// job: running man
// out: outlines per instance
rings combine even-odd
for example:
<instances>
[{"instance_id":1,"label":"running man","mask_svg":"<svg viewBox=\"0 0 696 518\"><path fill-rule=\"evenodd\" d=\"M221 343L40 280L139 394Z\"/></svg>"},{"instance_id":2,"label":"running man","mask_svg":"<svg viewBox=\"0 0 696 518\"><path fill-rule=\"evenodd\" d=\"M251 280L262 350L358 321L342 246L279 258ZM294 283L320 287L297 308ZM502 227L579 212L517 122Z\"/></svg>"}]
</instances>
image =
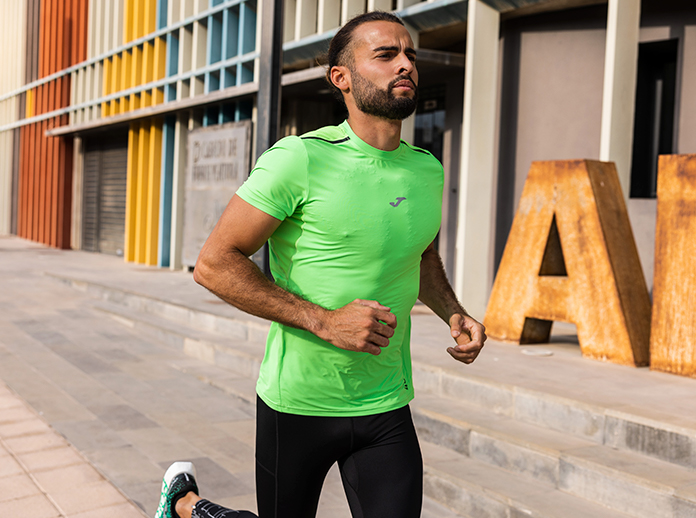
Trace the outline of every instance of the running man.
<instances>
[{"instance_id":1,"label":"running man","mask_svg":"<svg viewBox=\"0 0 696 518\"><path fill-rule=\"evenodd\" d=\"M196 281L238 309L272 321L257 387L256 479L258 511L261 518L305 518L315 516L323 482L330 467L337 461L353 517L414 518L421 514L423 469L421 454L408 404L413 397L410 349L410 312L418 297L449 325L456 344L446 350L456 360L469 364L476 359L486 338L483 326L467 314L452 292L433 242L440 225L443 166L428 152L400 141L401 121L413 113L417 104L418 79L415 48L400 18L382 11L357 16L344 25L330 43L327 79L348 108L348 119L338 126L321 128L308 134L283 138L260 157L248 180L234 196L200 253L194 274ZM165 476L159 515L204 518L256 516L248 512L227 510L199 497L191 463L174 463ZM270 266L276 283L270 282L248 257L270 239Z\"/></svg>"}]
</instances>

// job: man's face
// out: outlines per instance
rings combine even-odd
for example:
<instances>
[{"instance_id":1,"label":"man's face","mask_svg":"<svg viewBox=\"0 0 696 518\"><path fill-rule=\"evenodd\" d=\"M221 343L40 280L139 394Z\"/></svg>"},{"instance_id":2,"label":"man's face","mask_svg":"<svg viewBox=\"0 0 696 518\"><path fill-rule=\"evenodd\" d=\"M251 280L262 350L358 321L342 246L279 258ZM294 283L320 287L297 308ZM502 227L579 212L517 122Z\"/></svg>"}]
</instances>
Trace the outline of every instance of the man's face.
<instances>
[{"instance_id":1,"label":"man's face","mask_svg":"<svg viewBox=\"0 0 696 518\"><path fill-rule=\"evenodd\" d=\"M406 28L396 23L379 21L366 23L358 27L353 34L353 57L348 66L351 76L351 92L357 108L365 113L390 120L403 120L415 111L417 104L417 89L418 75L415 65L415 52L411 38Z\"/></svg>"}]
</instances>

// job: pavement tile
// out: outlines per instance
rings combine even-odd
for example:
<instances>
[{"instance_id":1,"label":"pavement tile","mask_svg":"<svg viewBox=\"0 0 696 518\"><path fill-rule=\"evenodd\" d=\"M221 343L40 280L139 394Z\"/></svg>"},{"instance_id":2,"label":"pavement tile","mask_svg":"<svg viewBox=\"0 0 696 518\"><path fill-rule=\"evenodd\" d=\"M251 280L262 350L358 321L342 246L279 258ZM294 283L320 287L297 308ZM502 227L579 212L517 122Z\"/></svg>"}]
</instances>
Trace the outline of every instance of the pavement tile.
<instances>
[{"instance_id":1,"label":"pavement tile","mask_svg":"<svg viewBox=\"0 0 696 518\"><path fill-rule=\"evenodd\" d=\"M89 407L90 411L99 417L99 419L111 428L115 430L125 430L147 428L156 427L159 425L129 405L121 404L123 405L107 405L93 406Z\"/></svg>"},{"instance_id":2,"label":"pavement tile","mask_svg":"<svg viewBox=\"0 0 696 518\"><path fill-rule=\"evenodd\" d=\"M69 516L81 512L94 510L113 505L123 503L124 497L119 491L114 488L112 484L103 480L86 485L67 487L58 492L51 493L51 496L63 512Z\"/></svg>"},{"instance_id":3,"label":"pavement tile","mask_svg":"<svg viewBox=\"0 0 696 518\"><path fill-rule=\"evenodd\" d=\"M89 460L108 478L121 488L128 484L141 484L155 479L160 484L164 471L159 466L132 445L118 448L105 448L89 452Z\"/></svg>"},{"instance_id":4,"label":"pavement tile","mask_svg":"<svg viewBox=\"0 0 696 518\"><path fill-rule=\"evenodd\" d=\"M146 483L122 485L119 486L135 504L139 508L144 511L147 516L153 516L159 503L161 489L162 477L164 470L160 471L160 477L157 481L152 480Z\"/></svg>"},{"instance_id":5,"label":"pavement tile","mask_svg":"<svg viewBox=\"0 0 696 518\"><path fill-rule=\"evenodd\" d=\"M22 467L12 456L8 455L9 456L2 457L2 462L0 462L0 478L19 475L25 473Z\"/></svg>"},{"instance_id":6,"label":"pavement tile","mask_svg":"<svg viewBox=\"0 0 696 518\"><path fill-rule=\"evenodd\" d=\"M52 433L45 433L9 438L5 440L7 447L17 454L40 451L59 447L63 447L67 445L64 439L57 434Z\"/></svg>"},{"instance_id":7,"label":"pavement tile","mask_svg":"<svg viewBox=\"0 0 696 518\"><path fill-rule=\"evenodd\" d=\"M120 435L98 419L93 419L84 421L63 421L54 423L54 427L62 434L78 449L84 451L89 451L97 449L122 447L128 444Z\"/></svg>"},{"instance_id":8,"label":"pavement tile","mask_svg":"<svg viewBox=\"0 0 696 518\"><path fill-rule=\"evenodd\" d=\"M143 516L147 516L139 509L129 502L87 511L71 515L70 518L143 518Z\"/></svg>"},{"instance_id":9,"label":"pavement tile","mask_svg":"<svg viewBox=\"0 0 696 518\"><path fill-rule=\"evenodd\" d=\"M27 475L23 473L21 474L0 478L0 502L16 499L38 494L41 494L41 490L36 485L32 479Z\"/></svg>"},{"instance_id":10,"label":"pavement tile","mask_svg":"<svg viewBox=\"0 0 696 518\"><path fill-rule=\"evenodd\" d=\"M136 430L125 430L121 432L122 437L132 444L140 451L149 458L158 463L165 462L172 462L181 458L191 458L201 456L202 452L196 447L177 434L165 428L158 427L156 428L148 428Z\"/></svg>"},{"instance_id":11,"label":"pavement tile","mask_svg":"<svg viewBox=\"0 0 696 518\"><path fill-rule=\"evenodd\" d=\"M15 499L3 502L0 502L0 516L10 518L31 516L31 518L56 518L61 516L57 508L42 494L38 495L34 495L19 499ZM27 514L27 510L31 510L31 515Z\"/></svg>"},{"instance_id":12,"label":"pavement tile","mask_svg":"<svg viewBox=\"0 0 696 518\"><path fill-rule=\"evenodd\" d=\"M81 487L85 485L103 481L104 477L93 468L90 464L83 462L83 463L65 467L62 467L50 470L37 472L33 474L36 480L47 493L52 494L56 494L73 487Z\"/></svg>"},{"instance_id":13,"label":"pavement tile","mask_svg":"<svg viewBox=\"0 0 696 518\"><path fill-rule=\"evenodd\" d=\"M51 428L38 418L35 418L19 422L0 425L0 437L4 439L20 436L25 436L31 434L39 434L51 432Z\"/></svg>"},{"instance_id":14,"label":"pavement tile","mask_svg":"<svg viewBox=\"0 0 696 518\"><path fill-rule=\"evenodd\" d=\"M5 392L0 394L0 409L3 413L7 410L15 408L20 408L23 406L21 401L7 390ZM0 389L2 386L0 384Z\"/></svg>"},{"instance_id":15,"label":"pavement tile","mask_svg":"<svg viewBox=\"0 0 696 518\"><path fill-rule=\"evenodd\" d=\"M207 457L201 458L188 458L195 465L197 473L197 481L202 492L212 501L222 498L244 494L248 494L255 491L254 486L247 485L241 478L230 473L213 460Z\"/></svg>"},{"instance_id":16,"label":"pavement tile","mask_svg":"<svg viewBox=\"0 0 696 518\"><path fill-rule=\"evenodd\" d=\"M85 462L84 458L77 453L73 448L66 446L49 450L20 454L17 456L30 472L37 472L78 464Z\"/></svg>"},{"instance_id":17,"label":"pavement tile","mask_svg":"<svg viewBox=\"0 0 696 518\"><path fill-rule=\"evenodd\" d=\"M6 424L23 421L36 418L36 414L23 406L11 408L3 409L0 413L0 424Z\"/></svg>"}]
</instances>

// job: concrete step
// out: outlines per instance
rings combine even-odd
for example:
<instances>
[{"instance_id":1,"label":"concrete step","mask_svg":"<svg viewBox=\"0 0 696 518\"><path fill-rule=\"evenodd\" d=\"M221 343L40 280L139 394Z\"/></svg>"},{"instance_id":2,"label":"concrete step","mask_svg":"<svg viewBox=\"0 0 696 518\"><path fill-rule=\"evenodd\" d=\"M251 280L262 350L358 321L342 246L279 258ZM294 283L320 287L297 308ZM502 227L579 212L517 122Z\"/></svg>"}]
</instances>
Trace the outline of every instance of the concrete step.
<instances>
[{"instance_id":1,"label":"concrete step","mask_svg":"<svg viewBox=\"0 0 696 518\"><path fill-rule=\"evenodd\" d=\"M476 460L551 486L633 516L643 518L696 516L696 471L632 452L620 450L496 414L447 398L420 395L413 403L414 420L421 438Z\"/></svg>"},{"instance_id":2,"label":"concrete step","mask_svg":"<svg viewBox=\"0 0 696 518\"><path fill-rule=\"evenodd\" d=\"M500 415L592 441L619 449L632 451L680 466L696 470L696 428L676 425L670 422L650 418L630 411L632 407L625 404L625 411L584 402L580 399L559 396L551 391L531 390L523 387L462 374L461 370L430 365L421 361L414 361L414 386L421 391L434 395L466 402Z\"/></svg>"},{"instance_id":3,"label":"concrete step","mask_svg":"<svg viewBox=\"0 0 696 518\"><path fill-rule=\"evenodd\" d=\"M462 400L496 414L619 449L632 451L677 465L696 469L696 426L678 426L673 419L660 420L647 417L631 410L640 410L630 405L609 407L584 402L581 397L560 397L551 390L536 390L472 375L455 367L447 367L414 360L414 382L419 394L425 393ZM81 290L89 292L101 300L133 311L129 318L139 318L138 326L170 329L175 322L190 355L220 364L238 373L256 372L264 348L244 347L245 343L264 342L269 323L230 307L199 303L195 308L173 303L142 293L60 275L52 273L52 278ZM419 357L420 337L413 340L414 357ZM195 339L191 337L199 332L210 333L209 337ZM251 351L253 359L236 353ZM212 298L206 302L216 302Z\"/></svg>"},{"instance_id":4,"label":"concrete step","mask_svg":"<svg viewBox=\"0 0 696 518\"><path fill-rule=\"evenodd\" d=\"M426 495L465 516L472 518L519 518L524 517L547 518L628 518L629 515L610 509L580 497L561 492L551 485L540 481L526 479L502 469L456 453L449 449L421 440L421 445L425 464L424 489ZM656 518L661 515L652 515Z\"/></svg>"},{"instance_id":5,"label":"concrete step","mask_svg":"<svg viewBox=\"0 0 696 518\"><path fill-rule=\"evenodd\" d=\"M140 332L162 343L182 351L189 356L229 370L240 375L255 379L258 375L261 362L264 352L265 342L251 341L236 337L228 337L223 333L202 331L166 318L150 314L145 314L138 309L102 301L97 301L94 305L95 309L104 313L123 324Z\"/></svg>"},{"instance_id":6,"label":"concrete step","mask_svg":"<svg viewBox=\"0 0 696 518\"><path fill-rule=\"evenodd\" d=\"M162 298L154 297L150 295L90 281L53 273L45 273L48 277L101 300L129 308L145 314L177 322L198 330L218 333L225 336L253 342L265 342L270 323L264 320L242 312L232 307L211 295L207 301L212 306L218 302L220 306L218 310L197 308L185 305L174 303Z\"/></svg>"}]
</instances>

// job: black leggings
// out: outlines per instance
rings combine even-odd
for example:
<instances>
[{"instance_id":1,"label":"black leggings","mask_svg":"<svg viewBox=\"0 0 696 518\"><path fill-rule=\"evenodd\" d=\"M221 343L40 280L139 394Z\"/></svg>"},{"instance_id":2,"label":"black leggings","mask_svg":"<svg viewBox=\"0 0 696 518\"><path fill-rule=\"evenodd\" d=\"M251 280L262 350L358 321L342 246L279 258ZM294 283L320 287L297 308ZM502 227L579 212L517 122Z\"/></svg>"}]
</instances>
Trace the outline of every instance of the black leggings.
<instances>
[{"instance_id":1,"label":"black leggings","mask_svg":"<svg viewBox=\"0 0 696 518\"><path fill-rule=\"evenodd\" d=\"M381 414L357 417L325 417L303 416L276 412L257 397L256 477L259 518L311 518L315 516L324 480L331 466L337 461L353 518L417 518L421 514L423 483L423 469L420 448L408 406Z\"/></svg>"},{"instance_id":2,"label":"black leggings","mask_svg":"<svg viewBox=\"0 0 696 518\"><path fill-rule=\"evenodd\" d=\"M256 478L259 518L315 518L321 491L326 475L333 464L338 462L344 487L353 518L419 518L421 513L423 485L423 470L421 452L408 406L381 414L357 417L325 417L303 416L276 412L257 397ZM253 512L228 510L203 499L194 508L193 518L254 518Z\"/></svg>"}]
</instances>

